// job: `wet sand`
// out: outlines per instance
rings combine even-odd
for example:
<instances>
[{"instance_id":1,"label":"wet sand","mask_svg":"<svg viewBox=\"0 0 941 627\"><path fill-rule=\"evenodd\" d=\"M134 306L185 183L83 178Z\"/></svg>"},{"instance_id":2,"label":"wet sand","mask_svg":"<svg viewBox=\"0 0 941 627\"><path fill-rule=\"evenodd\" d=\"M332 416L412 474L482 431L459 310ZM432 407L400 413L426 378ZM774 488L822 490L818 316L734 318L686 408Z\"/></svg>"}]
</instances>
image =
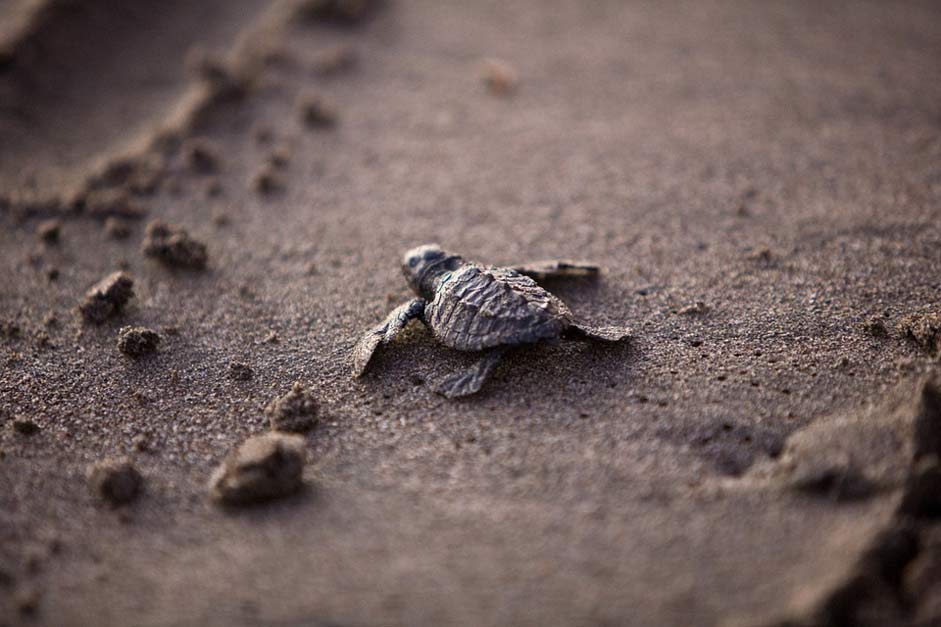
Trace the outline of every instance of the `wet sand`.
<instances>
[{"instance_id":1,"label":"wet sand","mask_svg":"<svg viewBox=\"0 0 941 627\"><path fill-rule=\"evenodd\" d=\"M89 0L79 8L6 0L0 11L0 422L0 624L673 625L887 624L929 625L939 614L937 513L922 503L899 512L934 445L918 426L934 420L922 390L940 368L929 316L941 313L941 12L934 3L795 3L447 2L387 0L356 20L251 0L204 3ZM398 266L404 250L431 240L477 261L504 265L553 257L589 259L606 268L599 282L558 281L548 286L587 322L633 328L628 346L544 345L512 355L478 396L453 402L433 393L434 382L473 359L442 347L418 324L380 355L362 381L350 378L350 351L359 335L410 296ZM304 490L263 506L227 510L209 499L208 477L233 447L270 427L264 409L298 380L318 395L321 421L308 434ZM127 506L102 505L86 484L89 463L128 455L144 479L143 491ZM141 252L147 223L178 224L208 251L205 269ZM133 277L135 296L98 326L76 312L90 287L118 269ZM161 336L155 353L132 359L117 347L124 326L151 328ZM491 57L513 69L519 85L494 93L481 75ZM41 221L61 220L57 242L36 235ZM325 103L335 123L319 123L310 103ZM907 338L906 317L915 315L926 333ZM116 239L108 217L118 216L129 236ZM24 418L40 428L29 436L13 423Z\"/></svg>"}]
</instances>

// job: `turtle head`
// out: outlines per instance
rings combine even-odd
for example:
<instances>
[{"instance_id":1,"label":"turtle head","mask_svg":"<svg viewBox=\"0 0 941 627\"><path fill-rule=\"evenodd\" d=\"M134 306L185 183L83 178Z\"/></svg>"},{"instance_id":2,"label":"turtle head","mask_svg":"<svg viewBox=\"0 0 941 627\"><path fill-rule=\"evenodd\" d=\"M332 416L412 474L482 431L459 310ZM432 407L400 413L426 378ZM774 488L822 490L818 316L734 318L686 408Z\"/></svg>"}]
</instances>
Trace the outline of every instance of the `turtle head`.
<instances>
[{"instance_id":1,"label":"turtle head","mask_svg":"<svg viewBox=\"0 0 941 627\"><path fill-rule=\"evenodd\" d=\"M418 295L430 299L434 293L437 281L442 275L457 268L463 262L459 256L449 254L436 244L428 244L411 249L403 256L402 270L411 288Z\"/></svg>"}]
</instances>

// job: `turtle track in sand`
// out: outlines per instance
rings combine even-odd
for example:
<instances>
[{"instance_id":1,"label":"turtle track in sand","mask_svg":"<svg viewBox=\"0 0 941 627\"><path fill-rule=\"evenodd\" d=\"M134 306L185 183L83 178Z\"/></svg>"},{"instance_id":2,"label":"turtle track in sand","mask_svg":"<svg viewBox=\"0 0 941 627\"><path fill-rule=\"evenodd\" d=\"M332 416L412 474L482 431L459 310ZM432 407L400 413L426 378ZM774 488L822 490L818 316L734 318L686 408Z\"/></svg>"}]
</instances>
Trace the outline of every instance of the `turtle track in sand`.
<instances>
[{"instance_id":1,"label":"turtle track in sand","mask_svg":"<svg viewBox=\"0 0 941 627\"><path fill-rule=\"evenodd\" d=\"M24 208L28 213L58 208L80 198L88 188L102 185L125 165L130 157L143 153L170 131L186 126L210 101L208 86L188 75L184 61L195 45L211 50L228 49L239 36L258 24L265 8L274 4L265 0L208 0L204 2L137 0L90 0L81 4L48 0L41 2L19 1L0 6L0 90L0 154L0 186L7 195L0 198L0 208Z\"/></svg>"}]
</instances>

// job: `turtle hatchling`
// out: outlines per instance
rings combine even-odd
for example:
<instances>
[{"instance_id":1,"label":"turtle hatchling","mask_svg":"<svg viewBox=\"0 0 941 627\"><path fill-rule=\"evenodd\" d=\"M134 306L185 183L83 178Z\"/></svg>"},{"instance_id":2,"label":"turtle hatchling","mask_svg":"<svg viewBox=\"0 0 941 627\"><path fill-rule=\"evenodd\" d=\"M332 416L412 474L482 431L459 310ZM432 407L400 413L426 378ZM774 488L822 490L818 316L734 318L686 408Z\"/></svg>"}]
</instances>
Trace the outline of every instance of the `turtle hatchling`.
<instances>
[{"instance_id":1,"label":"turtle hatchling","mask_svg":"<svg viewBox=\"0 0 941 627\"><path fill-rule=\"evenodd\" d=\"M451 399L477 393L510 348L538 342L555 343L562 339L589 341L618 342L629 338L629 332L623 329L587 327L576 322L569 308L559 299L540 286L537 281L560 277L593 277L599 274L598 266L562 261L550 261L515 267L493 267L470 262L431 243L406 252L401 269L417 297L397 307L379 324L372 328L358 341L353 350L353 374L357 377L363 375L378 347L390 343L414 318L423 322L440 342L453 349L480 352L481 358L470 368L447 376L435 390Z\"/></svg>"}]
</instances>

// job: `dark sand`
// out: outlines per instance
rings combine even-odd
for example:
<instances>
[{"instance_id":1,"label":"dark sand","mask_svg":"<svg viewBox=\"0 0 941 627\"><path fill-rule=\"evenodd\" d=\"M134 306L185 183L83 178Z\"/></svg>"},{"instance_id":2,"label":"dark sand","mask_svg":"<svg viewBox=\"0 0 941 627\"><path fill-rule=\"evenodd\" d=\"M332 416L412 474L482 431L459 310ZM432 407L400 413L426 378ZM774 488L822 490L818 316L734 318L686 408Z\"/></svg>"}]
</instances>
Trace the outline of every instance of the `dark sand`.
<instances>
[{"instance_id":1,"label":"dark sand","mask_svg":"<svg viewBox=\"0 0 941 627\"><path fill-rule=\"evenodd\" d=\"M388 0L361 24L285 21L284 6L249 0L87 0L81 8L43 11L41 3L0 0L0 470L0 625L764 625L859 609L877 617L867 624L927 625L941 616L937 519L896 517L911 463L918 382L938 369L938 357L896 331L899 320L941 309L941 7L935 2L645 2ZM628 348L564 344L515 354L479 396L455 403L432 393L433 382L471 360L441 347L418 325L379 358L364 381L350 380L349 352L358 335L409 296L397 265L404 249L430 241L491 264L568 256L596 261L608 269L598 284L561 283L551 286L586 322L630 325L637 338ZM231 447L269 428L264 408L297 381L318 393L320 424L307 435L306 490L268 505L231 511L212 504L205 485ZM207 269L170 267L140 253L145 224L154 219L181 226L208 249ZM85 484L90 462L130 455L145 487L133 504L115 509L98 503ZM133 276L135 298L101 326L84 324L75 309L90 286L119 268ZM869 486L851 499L809 480L795 490L791 473L820 459ZM134 361L116 350L118 329L128 325L152 328L162 335L157 353ZM103 214L139 205L128 239L111 238L89 195L104 189L115 195ZM509 95L490 94L480 75L484 58L500 59L516 71L520 85ZM900 574L857 589L854 578L872 554L889 555ZM327 97L337 116L334 126L306 125L301 109L313 93ZM331 72L321 67L338 44L352 46L358 61ZM51 216L63 219L57 243L43 242L35 229ZM222 66L194 67L194 45L223 54ZM211 146L212 169L193 163L192 141ZM899 535L920 540L913 551L891 549ZM28 436L13 426L25 417L40 427ZM232 363L247 364L252 376L232 377Z\"/></svg>"}]
</instances>

